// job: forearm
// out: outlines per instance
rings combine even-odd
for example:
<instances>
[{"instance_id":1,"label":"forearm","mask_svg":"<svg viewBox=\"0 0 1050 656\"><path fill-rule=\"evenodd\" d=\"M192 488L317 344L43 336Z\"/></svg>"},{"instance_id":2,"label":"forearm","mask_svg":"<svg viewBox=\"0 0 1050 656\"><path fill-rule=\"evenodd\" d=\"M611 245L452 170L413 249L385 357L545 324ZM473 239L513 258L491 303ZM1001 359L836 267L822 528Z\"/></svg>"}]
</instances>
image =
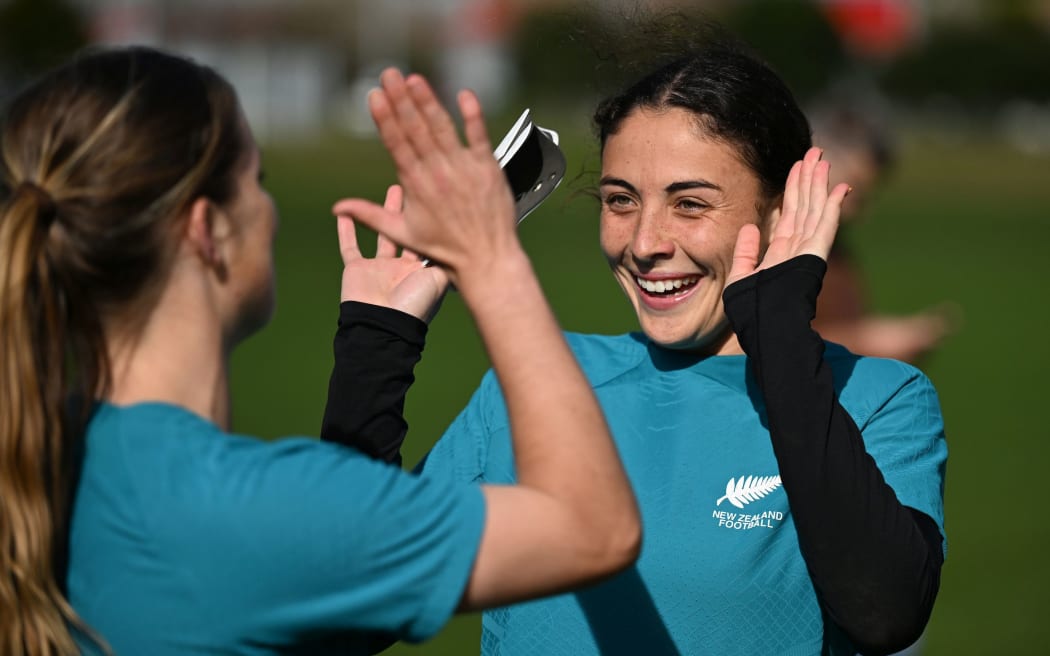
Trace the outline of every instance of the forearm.
<instances>
[{"instance_id":1,"label":"forearm","mask_svg":"<svg viewBox=\"0 0 1050 656\"><path fill-rule=\"evenodd\" d=\"M340 307L339 325L334 342L334 361L320 439L350 446L378 459L401 464L400 448L407 431L403 413L405 396L414 379L413 368L420 358L427 330L426 324L415 317L392 309L358 302L343 302Z\"/></svg>"},{"instance_id":2,"label":"forearm","mask_svg":"<svg viewBox=\"0 0 1050 656\"><path fill-rule=\"evenodd\" d=\"M772 443L799 537L800 546L824 610L863 653L889 653L915 641L927 622L938 587L942 556L939 531L931 518L901 504L866 449L859 429L837 400L830 368L823 359L823 341L809 326L825 265L818 257L804 256L756 274L725 290L726 310L751 363L765 400Z\"/></svg>"},{"instance_id":3,"label":"forearm","mask_svg":"<svg viewBox=\"0 0 1050 656\"><path fill-rule=\"evenodd\" d=\"M581 532L589 526L603 532L609 523L636 520L636 507L603 414L592 391L565 340L524 253L518 253L493 265L504 269L504 275L474 277L472 283L460 283L461 292L474 317L506 399L519 483L564 501L581 522Z\"/></svg>"}]
</instances>

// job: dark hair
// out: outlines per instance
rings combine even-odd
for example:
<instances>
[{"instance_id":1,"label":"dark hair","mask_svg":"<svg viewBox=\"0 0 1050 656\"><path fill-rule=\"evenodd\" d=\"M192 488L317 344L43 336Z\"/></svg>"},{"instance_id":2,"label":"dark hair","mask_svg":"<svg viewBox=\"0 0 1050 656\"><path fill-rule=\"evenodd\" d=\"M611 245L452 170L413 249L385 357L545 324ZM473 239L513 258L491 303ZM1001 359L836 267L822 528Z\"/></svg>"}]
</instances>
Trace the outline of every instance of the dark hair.
<instances>
[{"instance_id":1,"label":"dark hair","mask_svg":"<svg viewBox=\"0 0 1050 656\"><path fill-rule=\"evenodd\" d=\"M757 176L768 200L781 194L790 168L811 146L811 132L807 120L790 91L772 69L739 45L724 41L701 46L659 67L622 91L602 101L597 107L593 119L602 149L609 136L616 133L625 118L638 108L661 109L676 107L690 111L696 116L698 127L713 138L722 140L736 148L742 160Z\"/></svg>"},{"instance_id":2,"label":"dark hair","mask_svg":"<svg viewBox=\"0 0 1050 656\"><path fill-rule=\"evenodd\" d=\"M229 84L213 71L182 58L144 47L87 52L43 77L16 97L7 109L0 138L0 572L0 653L78 654L71 632L81 626L62 594L62 556L75 465L72 454L87 415L68 417L66 401L77 396L90 403L109 387L109 363L104 341L108 330L134 331L149 312L170 265L181 217L194 199L205 195L221 205L235 194L235 175L246 148L236 96Z\"/></svg>"}]
</instances>

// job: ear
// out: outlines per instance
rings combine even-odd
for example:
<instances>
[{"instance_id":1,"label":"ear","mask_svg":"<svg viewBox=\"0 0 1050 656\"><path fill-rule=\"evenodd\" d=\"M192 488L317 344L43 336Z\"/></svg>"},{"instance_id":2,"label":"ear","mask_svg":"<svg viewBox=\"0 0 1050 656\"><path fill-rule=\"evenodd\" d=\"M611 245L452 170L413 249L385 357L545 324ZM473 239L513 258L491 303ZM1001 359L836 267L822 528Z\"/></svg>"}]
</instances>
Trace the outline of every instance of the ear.
<instances>
[{"instance_id":1,"label":"ear","mask_svg":"<svg viewBox=\"0 0 1050 656\"><path fill-rule=\"evenodd\" d=\"M185 238L188 244L207 266L214 267L222 266L222 258L218 244L217 229L218 209L213 202L203 196L195 199L190 207L185 230Z\"/></svg>"}]
</instances>

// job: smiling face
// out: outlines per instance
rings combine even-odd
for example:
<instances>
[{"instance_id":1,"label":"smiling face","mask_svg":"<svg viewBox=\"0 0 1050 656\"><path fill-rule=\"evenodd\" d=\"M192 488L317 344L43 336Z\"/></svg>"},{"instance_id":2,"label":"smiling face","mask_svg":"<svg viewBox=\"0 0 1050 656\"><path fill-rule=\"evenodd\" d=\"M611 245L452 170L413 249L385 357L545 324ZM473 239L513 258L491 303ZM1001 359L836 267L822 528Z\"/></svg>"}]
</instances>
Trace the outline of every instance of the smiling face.
<instances>
[{"instance_id":1,"label":"smiling face","mask_svg":"<svg viewBox=\"0 0 1050 656\"><path fill-rule=\"evenodd\" d=\"M716 354L741 353L724 315L721 296L731 265L736 236L746 223L769 224L768 208L775 206L762 196L758 177L740 160L733 146L705 135L693 113L679 108L655 110L640 107L631 112L607 139L602 154L600 244L613 272L635 310L644 333L657 344L669 348Z\"/></svg>"}]
</instances>

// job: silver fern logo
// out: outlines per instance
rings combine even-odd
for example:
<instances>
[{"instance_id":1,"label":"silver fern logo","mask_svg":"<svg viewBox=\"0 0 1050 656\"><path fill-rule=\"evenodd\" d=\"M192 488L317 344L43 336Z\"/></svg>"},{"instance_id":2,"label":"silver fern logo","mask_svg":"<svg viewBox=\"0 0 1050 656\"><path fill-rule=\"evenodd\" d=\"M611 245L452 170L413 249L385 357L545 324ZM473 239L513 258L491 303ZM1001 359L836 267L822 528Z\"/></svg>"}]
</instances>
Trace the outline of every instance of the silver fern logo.
<instances>
[{"instance_id":1,"label":"silver fern logo","mask_svg":"<svg viewBox=\"0 0 1050 656\"><path fill-rule=\"evenodd\" d=\"M723 501L727 501L739 509L743 509L745 505L764 497L781 486L781 478L778 474L773 476L742 476L738 479L731 478L726 486L725 495L717 500L716 506L720 506Z\"/></svg>"}]
</instances>

